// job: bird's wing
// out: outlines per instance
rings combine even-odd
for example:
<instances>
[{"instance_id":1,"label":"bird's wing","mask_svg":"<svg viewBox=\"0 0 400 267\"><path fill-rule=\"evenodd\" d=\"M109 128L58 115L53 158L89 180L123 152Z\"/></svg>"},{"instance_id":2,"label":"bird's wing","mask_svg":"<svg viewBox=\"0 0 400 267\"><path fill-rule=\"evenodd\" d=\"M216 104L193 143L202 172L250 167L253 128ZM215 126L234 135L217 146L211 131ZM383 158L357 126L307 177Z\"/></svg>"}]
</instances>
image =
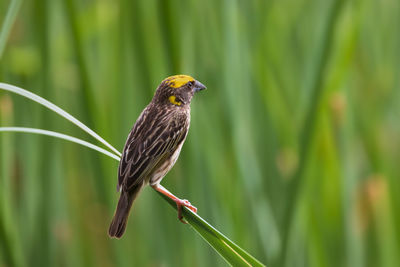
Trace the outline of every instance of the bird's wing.
<instances>
[{"instance_id":1,"label":"bird's wing","mask_svg":"<svg viewBox=\"0 0 400 267\"><path fill-rule=\"evenodd\" d=\"M159 162L166 160L175 150L181 142L186 138L187 128L186 121L168 120L166 114L161 114L157 116L149 116L145 110L135 124L128 138L122 155L119 167L119 176L118 189L122 186L124 190L128 191L133 186L141 182L153 171L156 166L160 166Z\"/></svg>"}]
</instances>

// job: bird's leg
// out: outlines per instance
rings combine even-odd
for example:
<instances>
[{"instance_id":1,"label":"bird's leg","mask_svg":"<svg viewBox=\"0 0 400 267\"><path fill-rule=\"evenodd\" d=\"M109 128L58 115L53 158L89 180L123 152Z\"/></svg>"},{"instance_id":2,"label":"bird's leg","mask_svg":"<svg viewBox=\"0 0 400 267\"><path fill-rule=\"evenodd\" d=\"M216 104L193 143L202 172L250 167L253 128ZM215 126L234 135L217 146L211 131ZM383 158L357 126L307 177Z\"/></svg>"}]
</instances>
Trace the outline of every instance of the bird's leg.
<instances>
[{"instance_id":1,"label":"bird's leg","mask_svg":"<svg viewBox=\"0 0 400 267\"><path fill-rule=\"evenodd\" d=\"M188 223L183 220L182 210L182 206L184 206L188 208L194 212L197 213L197 208L191 205L191 204L188 200L184 199L180 199L174 195L161 185L159 184L154 184L156 185L152 185L152 188L166 196L173 200L176 203L178 212L178 219L183 223L187 224Z\"/></svg>"}]
</instances>

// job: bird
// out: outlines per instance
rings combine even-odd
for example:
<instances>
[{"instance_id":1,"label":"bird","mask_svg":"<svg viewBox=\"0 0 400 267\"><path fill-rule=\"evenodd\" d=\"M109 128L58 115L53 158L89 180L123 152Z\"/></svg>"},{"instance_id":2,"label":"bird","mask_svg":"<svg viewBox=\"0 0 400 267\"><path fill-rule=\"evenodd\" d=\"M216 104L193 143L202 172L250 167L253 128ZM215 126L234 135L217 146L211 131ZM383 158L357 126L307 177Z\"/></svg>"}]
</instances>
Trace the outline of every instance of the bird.
<instances>
[{"instance_id":1,"label":"bird","mask_svg":"<svg viewBox=\"0 0 400 267\"><path fill-rule=\"evenodd\" d=\"M204 85L190 76L181 74L168 77L162 81L157 88L151 101L144 109L134 124L127 138L119 164L117 190L120 194L119 200L113 218L109 227L108 233L111 238L121 238L125 231L132 204L144 186L149 185L154 189L170 198L176 203L178 212L178 219L184 223L182 212L182 205L197 213L197 208L191 205L189 201L176 197L159 183L174 165L178 158L185 140L187 136L190 124L190 105L193 97L197 92L207 89Z\"/></svg>"}]
</instances>

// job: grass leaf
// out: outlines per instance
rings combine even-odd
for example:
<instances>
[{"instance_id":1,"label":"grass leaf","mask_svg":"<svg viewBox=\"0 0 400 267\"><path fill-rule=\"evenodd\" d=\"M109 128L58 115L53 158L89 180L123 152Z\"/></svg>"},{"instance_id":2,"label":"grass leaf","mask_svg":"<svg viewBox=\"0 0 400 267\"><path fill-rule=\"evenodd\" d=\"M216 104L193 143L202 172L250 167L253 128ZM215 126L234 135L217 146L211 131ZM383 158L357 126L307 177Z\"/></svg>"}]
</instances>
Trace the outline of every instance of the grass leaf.
<instances>
[{"instance_id":1,"label":"grass leaf","mask_svg":"<svg viewBox=\"0 0 400 267\"><path fill-rule=\"evenodd\" d=\"M12 26L13 25L17 15L22 2L22 0L12 0L9 6L4 22L3 22L0 34L0 60L1 58L6 45L7 40L11 30Z\"/></svg>"},{"instance_id":2,"label":"grass leaf","mask_svg":"<svg viewBox=\"0 0 400 267\"><path fill-rule=\"evenodd\" d=\"M87 147L104 154L119 161L120 159L118 156L104 149L86 141L64 134L52 131L34 128L20 127L0 127L0 132L16 132L31 133L43 135L50 136L62 139L82 145Z\"/></svg>"},{"instance_id":3,"label":"grass leaf","mask_svg":"<svg viewBox=\"0 0 400 267\"><path fill-rule=\"evenodd\" d=\"M81 122L77 119L62 109L45 99L33 93L19 87L4 83L0 83L0 89L12 92L20 95L32 100L42 105L58 114L66 119L70 121L83 130L92 136L113 151L116 155L121 156L121 153L96 133Z\"/></svg>"}]
</instances>

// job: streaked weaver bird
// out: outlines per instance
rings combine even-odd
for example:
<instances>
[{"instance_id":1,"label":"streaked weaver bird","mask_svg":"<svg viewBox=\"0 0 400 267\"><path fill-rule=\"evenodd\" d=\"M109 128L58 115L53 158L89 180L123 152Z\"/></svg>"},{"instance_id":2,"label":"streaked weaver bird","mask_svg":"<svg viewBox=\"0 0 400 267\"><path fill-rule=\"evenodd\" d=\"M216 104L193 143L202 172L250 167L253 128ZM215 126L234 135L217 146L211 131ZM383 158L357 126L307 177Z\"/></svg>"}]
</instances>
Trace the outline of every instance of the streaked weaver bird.
<instances>
[{"instance_id":1,"label":"streaked weaver bird","mask_svg":"<svg viewBox=\"0 0 400 267\"><path fill-rule=\"evenodd\" d=\"M195 212L198 210L186 200L179 199L162 186L160 183L163 178L173 166L178 158L189 129L190 121L190 103L195 93L206 88L203 84L191 77L186 75L175 75L167 78L161 82L156 91L152 100L140 115L129 134L125 144L119 165L117 191L120 191L120 196L114 216L110 225L108 233L112 237L120 238L124 234L126 227L129 214L133 202L143 187L148 184L159 192L174 200L177 205L178 213L178 218L184 223L181 209L183 205Z\"/></svg>"}]
</instances>

